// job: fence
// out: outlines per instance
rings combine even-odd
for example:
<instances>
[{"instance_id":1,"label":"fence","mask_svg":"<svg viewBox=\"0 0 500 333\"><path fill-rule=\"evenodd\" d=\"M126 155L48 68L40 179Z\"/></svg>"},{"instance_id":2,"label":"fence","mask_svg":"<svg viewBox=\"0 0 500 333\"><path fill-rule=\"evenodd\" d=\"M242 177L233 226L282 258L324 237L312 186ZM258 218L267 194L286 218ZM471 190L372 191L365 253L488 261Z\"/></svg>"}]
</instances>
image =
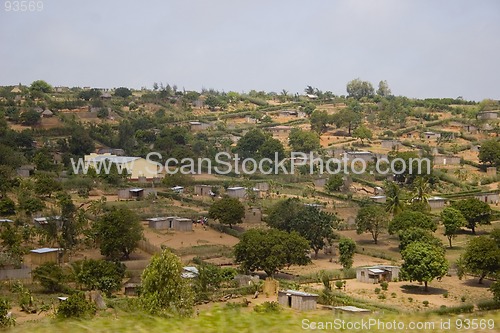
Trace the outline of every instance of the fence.
<instances>
[{"instance_id":1,"label":"fence","mask_svg":"<svg viewBox=\"0 0 500 333\"><path fill-rule=\"evenodd\" d=\"M26 266L21 267L23 268L17 269L0 269L0 280L22 280L31 279L31 268L30 268Z\"/></svg>"},{"instance_id":2,"label":"fence","mask_svg":"<svg viewBox=\"0 0 500 333\"><path fill-rule=\"evenodd\" d=\"M153 255L162 251L161 248L151 243L147 240L140 240L138 244L138 248L143 251L149 254Z\"/></svg>"}]
</instances>

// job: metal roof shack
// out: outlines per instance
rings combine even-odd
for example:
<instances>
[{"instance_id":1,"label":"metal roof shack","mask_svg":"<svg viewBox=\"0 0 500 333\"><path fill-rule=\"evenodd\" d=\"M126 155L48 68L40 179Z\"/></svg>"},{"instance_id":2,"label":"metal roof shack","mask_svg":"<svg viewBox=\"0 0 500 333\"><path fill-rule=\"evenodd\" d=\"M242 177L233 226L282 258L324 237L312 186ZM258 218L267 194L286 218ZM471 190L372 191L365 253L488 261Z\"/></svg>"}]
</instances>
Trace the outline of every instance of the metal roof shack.
<instances>
[{"instance_id":1,"label":"metal roof shack","mask_svg":"<svg viewBox=\"0 0 500 333\"><path fill-rule=\"evenodd\" d=\"M283 306L299 310L311 310L316 309L316 305L318 296L319 295L310 293L293 290L288 290L284 291L278 291L278 302Z\"/></svg>"}]
</instances>

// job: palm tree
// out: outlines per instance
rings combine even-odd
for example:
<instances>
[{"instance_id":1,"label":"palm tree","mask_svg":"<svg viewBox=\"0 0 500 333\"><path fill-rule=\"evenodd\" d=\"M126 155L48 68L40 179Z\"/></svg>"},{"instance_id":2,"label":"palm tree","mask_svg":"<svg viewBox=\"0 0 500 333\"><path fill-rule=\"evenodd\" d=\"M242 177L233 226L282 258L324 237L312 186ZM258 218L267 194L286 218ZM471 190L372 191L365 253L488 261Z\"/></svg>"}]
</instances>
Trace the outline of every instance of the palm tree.
<instances>
[{"instance_id":1,"label":"palm tree","mask_svg":"<svg viewBox=\"0 0 500 333\"><path fill-rule=\"evenodd\" d=\"M414 182L414 188L412 197L411 201L414 202L419 203L423 203L427 204L431 189L430 188L428 181L422 177L417 177Z\"/></svg>"},{"instance_id":2,"label":"palm tree","mask_svg":"<svg viewBox=\"0 0 500 333\"><path fill-rule=\"evenodd\" d=\"M402 192L399 186L394 182L385 182L386 204L386 211L390 213L394 216L399 214L403 210L404 202L402 198Z\"/></svg>"}]
</instances>

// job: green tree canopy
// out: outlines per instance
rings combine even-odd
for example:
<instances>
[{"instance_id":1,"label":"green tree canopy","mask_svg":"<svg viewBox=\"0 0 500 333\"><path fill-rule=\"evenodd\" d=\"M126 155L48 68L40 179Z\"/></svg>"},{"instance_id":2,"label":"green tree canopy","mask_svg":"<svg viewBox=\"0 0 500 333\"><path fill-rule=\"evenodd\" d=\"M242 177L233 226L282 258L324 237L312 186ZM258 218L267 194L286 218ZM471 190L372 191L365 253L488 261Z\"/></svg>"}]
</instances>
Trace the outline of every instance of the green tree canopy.
<instances>
[{"instance_id":1,"label":"green tree canopy","mask_svg":"<svg viewBox=\"0 0 500 333\"><path fill-rule=\"evenodd\" d=\"M113 262L102 260L86 259L73 263L72 265L76 281L84 286L89 290L99 290L105 293L109 298L112 292L120 290L122 286L122 281L125 276L126 266L122 263L118 262Z\"/></svg>"},{"instance_id":2,"label":"green tree canopy","mask_svg":"<svg viewBox=\"0 0 500 333\"><path fill-rule=\"evenodd\" d=\"M209 217L214 219L218 219L221 224L228 224L231 229L233 225L241 223L245 215L245 209L243 205L237 198L232 198L225 195L223 198L214 202L211 206L208 213Z\"/></svg>"},{"instance_id":3,"label":"green tree canopy","mask_svg":"<svg viewBox=\"0 0 500 333\"><path fill-rule=\"evenodd\" d=\"M479 278L478 282L481 283L485 276L496 273L500 270L500 249L495 239L485 236L478 236L480 237L473 238L468 242L465 251L461 257L461 262L466 271L473 274L477 274Z\"/></svg>"},{"instance_id":4,"label":"green tree canopy","mask_svg":"<svg viewBox=\"0 0 500 333\"><path fill-rule=\"evenodd\" d=\"M360 139L362 144L363 144L363 140L369 139L368 140L372 139L372 137L373 135L371 130L363 125L358 127L352 132L353 137Z\"/></svg>"},{"instance_id":5,"label":"green tree canopy","mask_svg":"<svg viewBox=\"0 0 500 333\"><path fill-rule=\"evenodd\" d=\"M434 232L437 230L437 225L435 221L428 215L417 211L406 210L401 213L393 218L389 225L389 234L395 234L400 231L404 231L412 227L422 228Z\"/></svg>"},{"instance_id":6,"label":"green tree canopy","mask_svg":"<svg viewBox=\"0 0 500 333\"><path fill-rule=\"evenodd\" d=\"M339 255L340 253L339 259L341 264L344 269L348 269L352 267L353 263L353 259L356 249L356 243L350 238L341 238L339 242Z\"/></svg>"},{"instance_id":7,"label":"green tree canopy","mask_svg":"<svg viewBox=\"0 0 500 333\"><path fill-rule=\"evenodd\" d=\"M125 87L120 87L115 89L114 94L116 96L124 98L128 97L132 95L132 93L130 89Z\"/></svg>"},{"instance_id":8,"label":"green tree canopy","mask_svg":"<svg viewBox=\"0 0 500 333\"><path fill-rule=\"evenodd\" d=\"M318 134L314 132L308 131L303 130L298 128L293 128L290 133L289 138L289 144L293 150L293 151L298 152L303 152L308 153L315 150L320 148L320 138Z\"/></svg>"},{"instance_id":9,"label":"green tree canopy","mask_svg":"<svg viewBox=\"0 0 500 333\"><path fill-rule=\"evenodd\" d=\"M350 97L355 97L353 98L359 99L363 97L372 97L374 94L374 89L371 83L367 81L363 81L358 78L355 79L347 83L346 90Z\"/></svg>"},{"instance_id":10,"label":"green tree canopy","mask_svg":"<svg viewBox=\"0 0 500 333\"><path fill-rule=\"evenodd\" d=\"M446 207L440 214L441 221L444 227L444 233L447 237L449 241L449 247L452 248L452 239L456 237L461 228L466 226L467 222L464 217L460 211L454 208L450 207Z\"/></svg>"},{"instance_id":11,"label":"green tree canopy","mask_svg":"<svg viewBox=\"0 0 500 333\"><path fill-rule=\"evenodd\" d=\"M478 225L489 225L491 222L491 207L486 203L478 199L474 198L468 198L470 199L459 200L452 203L451 207L456 209L460 211L467 222L466 227L472 230L472 233L475 234L475 230Z\"/></svg>"},{"instance_id":12,"label":"green tree canopy","mask_svg":"<svg viewBox=\"0 0 500 333\"><path fill-rule=\"evenodd\" d=\"M488 139L490 140L483 141L479 150L479 159L481 163L487 164L495 166L500 166L500 142L496 139Z\"/></svg>"},{"instance_id":13,"label":"green tree canopy","mask_svg":"<svg viewBox=\"0 0 500 333\"><path fill-rule=\"evenodd\" d=\"M165 248L162 253L154 255L148 265L143 272L141 278L142 282L140 298L140 302L143 308L149 313L154 315L167 316L175 315L188 316L193 313L194 297L191 286L188 280L181 277L182 269L183 265L178 257Z\"/></svg>"},{"instance_id":14,"label":"green tree canopy","mask_svg":"<svg viewBox=\"0 0 500 333\"><path fill-rule=\"evenodd\" d=\"M107 257L117 259L124 258L129 259L130 255L137 247L139 242L143 237L143 230L139 218L134 212L127 208L112 208L96 220L93 226L96 237L100 247L101 254Z\"/></svg>"},{"instance_id":15,"label":"green tree canopy","mask_svg":"<svg viewBox=\"0 0 500 333\"><path fill-rule=\"evenodd\" d=\"M252 271L263 270L267 275L272 277L278 270L291 265L305 265L311 261L307 254L310 246L308 241L295 232L288 233L284 231L273 229L268 230L250 229L243 234L239 242L234 248L235 260L241 265L244 270Z\"/></svg>"},{"instance_id":16,"label":"green tree canopy","mask_svg":"<svg viewBox=\"0 0 500 333\"><path fill-rule=\"evenodd\" d=\"M362 233L367 232L371 233L373 240L376 245L380 234L386 230L388 225L389 221L387 214L382 206L376 205L371 204L363 207L359 211L355 220L356 226L356 230L358 234Z\"/></svg>"},{"instance_id":17,"label":"green tree canopy","mask_svg":"<svg viewBox=\"0 0 500 333\"><path fill-rule=\"evenodd\" d=\"M331 175L330 175L326 184L325 185L325 189L326 189L328 193L330 193L338 191L342 188L344 182L343 177L341 174L333 174Z\"/></svg>"},{"instance_id":18,"label":"green tree canopy","mask_svg":"<svg viewBox=\"0 0 500 333\"><path fill-rule=\"evenodd\" d=\"M417 241L426 243L434 245L438 247L443 247L441 240L433 235L432 232L427 229L416 227L410 227L410 228L399 231L398 234L400 242L399 249L402 251L410 244Z\"/></svg>"},{"instance_id":19,"label":"green tree canopy","mask_svg":"<svg viewBox=\"0 0 500 333\"><path fill-rule=\"evenodd\" d=\"M426 292L428 289L428 283L432 281L435 278L440 278L448 272L449 265L445 257L445 253L444 249L425 242L420 242L416 241L408 245L401 253L404 262L401 268L400 277L404 280L423 282L425 287Z\"/></svg>"}]
</instances>

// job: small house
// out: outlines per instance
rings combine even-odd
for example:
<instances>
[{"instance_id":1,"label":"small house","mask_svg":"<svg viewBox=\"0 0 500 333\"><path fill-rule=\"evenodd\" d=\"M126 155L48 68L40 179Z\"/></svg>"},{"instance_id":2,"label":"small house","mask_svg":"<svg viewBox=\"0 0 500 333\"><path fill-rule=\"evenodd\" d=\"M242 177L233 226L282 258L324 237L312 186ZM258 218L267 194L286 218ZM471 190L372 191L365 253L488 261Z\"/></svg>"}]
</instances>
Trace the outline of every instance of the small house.
<instances>
[{"instance_id":1,"label":"small house","mask_svg":"<svg viewBox=\"0 0 500 333\"><path fill-rule=\"evenodd\" d=\"M381 143L381 147L385 149L398 149L402 147L402 145L400 141L398 140L382 140Z\"/></svg>"},{"instance_id":2,"label":"small house","mask_svg":"<svg viewBox=\"0 0 500 333\"><path fill-rule=\"evenodd\" d=\"M13 223L13 220L7 219L2 219L4 218L0 219L0 224L7 223Z\"/></svg>"},{"instance_id":3,"label":"small house","mask_svg":"<svg viewBox=\"0 0 500 333\"><path fill-rule=\"evenodd\" d=\"M268 131L272 132L274 134L286 134L290 132L292 128L291 126L281 125L277 125L279 126L276 126L268 128Z\"/></svg>"},{"instance_id":4,"label":"small house","mask_svg":"<svg viewBox=\"0 0 500 333\"><path fill-rule=\"evenodd\" d=\"M463 131L472 134L477 134L478 132L478 128L476 126L472 125L463 125L462 128Z\"/></svg>"},{"instance_id":5,"label":"small house","mask_svg":"<svg viewBox=\"0 0 500 333\"><path fill-rule=\"evenodd\" d=\"M156 195L156 190L153 188L130 188L128 189L124 189L118 190L118 200L141 200L152 194Z\"/></svg>"},{"instance_id":6,"label":"small house","mask_svg":"<svg viewBox=\"0 0 500 333\"><path fill-rule=\"evenodd\" d=\"M200 196L214 196L214 194L212 191L212 186L208 185L195 185L194 188L194 194Z\"/></svg>"},{"instance_id":7,"label":"small house","mask_svg":"<svg viewBox=\"0 0 500 333\"><path fill-rule=\"evenodd\" d=\"M36 265L41 265L48 262L61 263L63 258L63 253L62 249L58 248L39 248L30 251L31 264Z\"/></svg>"},{"instance_id":8,"label":"small house","mask_svg":"<svg viewBox=\"0 0 500 333\"><path fill-rule=\"evenodd\" d=\"M265 182L259 182L254 185L254 188L258 189L258 190L266 192L269 191L269 183Z\"/></svg>"},{"instance_id":9,"label":"small house","mask_svg":"<svg viewBox=\"0 0 500 333\"><path fill-rule=\"evenodd\" d=\"M246 188L244 187L230 187L226 189L226 193L229 197L236 198L245 198L246 194Z\"/></svg>"},{"instance_id":10,"label":"small house","mask_svg":"<svg viewBox=\"0 0 500 333\"><path fill-rule=\"evenodd\" d=\"M157 217L145 219L148 221L148 226L149 228L159 230L170 229L174 226L172 221L178 217L174 217L170 216L172 217Z\"/></svg>"},{"instance_id":11,"label":"small house","mask_svg":"<svg viewBox=\"0 0 500 333\"><path fill-rule=\"evenodd\" d=\"M497 173L497 168L495 167L487 167L486 170L486 174L489 176L495 176Z\"/></svg>"},{"instance_id":12,"label":"small house","mask_svg":"<svg viewBox=\"0 0 500 333\"><path fill-rule=\"evenodd\" d=\"M53 116L54 115L52 111L48 109L45 109L41 114L43 118L49 118Z\"/></svg>"},{"instance_id":13,"label":"small house","mask_svg":"<svg viewBox=\"0 0 500 333\"><path fill-rule=\"evenodd\" d=\"M483 202L490 204L498 204L499 202L499 194L497 193L486 193L482 194L477 194L476 193L475 198Z\"/></svg>"},{"instance_id":14,"label":"small house","mask_svg":"<svg viewBox=\"0 0 500 333\"><path fill-rule=\"evenodd\" d=\"M409 139L416 139L420 138L420 132L416 130L414 130L403 134L403 137Z\"/></svg>"},{"instance_id":15,"label":"small house","mask_svg":"<svg viewBox=\"0 0 500 333\"><path fill-rule=\"evenodd\" d=\"M250 286L253 284L258 284L260 280L260 277L257 275L245 275L239 274L234 277L234 282L235 280L239 287L243 287Z\"/></svg>"},{"instance_id":16,"label":"small house","mask_svg":"<svg viewBox=\"0 0 500 333\"><path fill-rule=\"evenodd\" d=\"M192 231L193 229L193 221L192 219L184 218L176 218L173 220L173 224L172 229L179 231Z\"/></svg>"},{"instance_id":17,"label":"small house","mask_svg":"<svg viewBox=\"0 0 500 333\"><path fill-rule=\"evenodd\" d=\"M49 217L34 217L33 220L33 224L38 227L45 227L51 223L55 223L58 229L62 227L62 223L61 218L60 216L51 216Z\"/></svg>"},{"instance_id":18,"label":"small house","mask_svg":"<svg viewBox=\"0 0 500 333\"><path fill-rule=\"evenodd\" d=\"M296 117L298 116L298 112L294 110L281 110L279 113L280 116L283 117Z\"/></svg>"},{"instance_id":19,"label":"small house","mask_svg":"<svg viewBox=\"0 0 500 333\"><path fill-rule=\"evenodd\" d=\"M461 157L460 156L442 155L437 155L435 156L434 157L434 164L437 165L460 165L461 161Z\"/></svg>"},{"instance_id":20,"label":"small house","mask_svg":"<svg viewBox=\"0 0 500 333\"><path fill-rule=\"evenodd\" d=\"M35 166L33 165L24 165L16 169L16 172L19 177L26 178L30 177L34 172L35 168Z\"/></svg>"},{"instance_id":21,"label":"small house","mask_svg":"<svg viewBox=\"0 0 500 333\"><path fill-rule=\"evenodd\" d=\"M10 92L14 94L18 94L22 92L22 91L19 86L15 86Z\"/></svg>"},{"instance_id":22,"label":"small house","mask_svg":"<svg viewBox=\"0 0 500 333\"><path fill-rule=\"evenodd\" d=\"M347 160L352 162L354 159L361 160L362 160L367 163L370 162L372 162L374 159L374 154L368 151L349 151L351 152L346 152L346 156Z\"/></svg>"},{"instance_id":23,"label":"small house","mask_svg":"<svg viewBox=\"0 0 500 333\"><path fill-rule=\"evenodd\" d=\"M179 194L183 193L184 189L184 187L180 186L175 186L169 189L173 190L172 191L178 194Z\"/></svg>"},{"instance_id":24,"label":"small house","mask_svg":"<svg viewBox=\"0 0 500 333\"><path fill-rule=\"evenodd\" d=\"M478 113L477 116L478 119L485 120L497 119L498 117L498 110L494 110L496 111L483 111Z\"/></svg>"},{"instance_id":25,"label":"small house","mask_svg":"<svg viewBox=\"0 0 500 333\"><path fill-rule=\"evenodd\" d=\"M441 197L435 196L428 198L428 203L431 209L439 209L444 207L445 205L446 199Z\"/></svg>"},{"instance_id":26,"label":"small house","mask_svg":"<svg viewBox=\"0 0 500 333\"><path fill-rule=\"evenodd\" d=\"M316 309L316 307L318 296L317 294L308 293L294 290L287 290L285 291L278 291L278 301L280 305L290 308L298 310L312 310Z\"/></svg>"},{"instance_id":27,"label":"small house","mask_svg":"<svg viewBox=\"0 0 500 333\"><path fill-rule=\"evenodd\" d=\"M324 187L326 185L327 181L327 179L325 178L320 178L318 179L314 179L313 182L316 187Z\"/></svg>"},{"instance_id":28,"label":"small house","mask_svg":"<svg viewBox=\"0 0 500 333\"><path fill-rule=\"evenodd\" d=\"M137 296L138 294L138 289L139 291L141 285L141 281L140 277L131 277L124 285L124 294L127 296Z\"/></svg>"},{"instance_id":29,"label":"small house","mask_svg":"<svg viewBox=\"0 0 500 333\"><path fill-rule=\"evenodd\" d=\"M245 211L244 222L247 223L260 223L262 220L262 212L261 208L255 207L250 207L252 208L247 208Z\"/></svg>"},{"instance_id":30,"label":"small house","mask_svg":"<svg viewBox=\"0 0 500 333\"><path fill-rule=\"evenodd\" d=\"M436 140L440 138L442 134L429 131L427 131L423 133L425 139L432 140Z\"/></svg>"},{"instance_id":31,"label":"small house","mask_svg":"<svg viewBox=\"0 0 500 333\"><path fill-rule=\"evenodd\" d=\"M389 282L394 279L399 277L400 267L396 266L382 265L375 265L377 266L365 267L360 267L356 269L356 280L360 282L368 283L372 283L376 284L385 281Z\"/></svg>"},{"instance_id":32,"label":"small house","mask_svg":"<svg viewBox=\"0 0 500 333\"><path fill-rule=\"evenodd\" d=\"M370 200L376 203L386 203L386 196L384 195L374 195L376 196L372 196L371 195Z\"/></svg>"},{"instance_id":33,"label":"small house","mask_svg":"<svg viewBox=\"0 0 500 333\"><path fill-rule=\"evenodd\" d=\"M189 121L190 129L191 131L196 132L205 130L209 128L210 128L210 124L204 123L197 121L191 121L190 123Z\"/></svg>"},{"instance_id":34,"label":"small house","mask_svg":"<svg viewBox=\"0 0 500 333\"><path fill-rule=\"evenodd\" d=\"M111 99L112 97L110 93L106 92L100 95L101 99Z\"/></svg>"},{"instance_id":35,"label":"small house","mask_svg":"<svg viewBox=\"0 0 500 333\"><path fill-rule=\"evenodd\" d=\"M481 147L480 145L472 145L470 149L472 153L473 152L479 152L479 151Z\"/></svg>"}]
</instances>

